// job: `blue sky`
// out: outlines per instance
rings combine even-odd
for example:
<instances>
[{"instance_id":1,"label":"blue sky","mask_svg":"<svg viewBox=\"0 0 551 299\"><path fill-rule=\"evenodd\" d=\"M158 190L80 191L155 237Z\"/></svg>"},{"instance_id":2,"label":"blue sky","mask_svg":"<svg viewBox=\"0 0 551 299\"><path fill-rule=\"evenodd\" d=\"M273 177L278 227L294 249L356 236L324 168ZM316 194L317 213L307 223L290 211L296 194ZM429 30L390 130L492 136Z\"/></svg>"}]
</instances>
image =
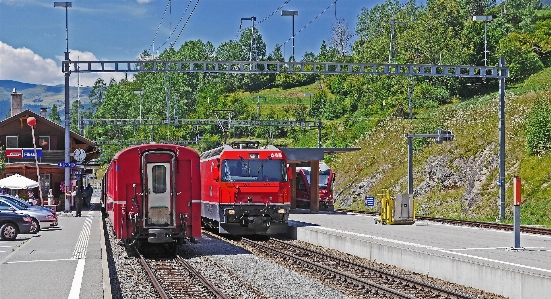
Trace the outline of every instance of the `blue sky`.
<instances>
[{"instance_id":1,"label":"blue sky","mask_svg":"<svg viewBox=\"0 0 551 299\"><path fill-rule=\"evenodd\" d=\"M295 17L295 56L299 59L307 52L318 53L322 40L329 41L332 26L336 19L344 19L352 32L362 7L371 8L384 0L337 0L335 9L334 0L172 0L170 6L168 0L74 0L68 10L69 48L71 60L136 60L138 54L146 50L152 50L153 42L156 49L162 46L161 50L174 42L177 49L184 41L199 39L212 42L216 46L223 42L235 39L239 32L241 19L256 17L255 27L259 29L267 46L267 53L271 52L276 44L284 44L286 60L292 54L292 17L283 17L277 9L284 4L283 10L297 10L299 15ZM60 65L66 48L65 31L65 8L54 8L54 1L34 0L0 0L0 80L12 80L36 84L55 85L64 83ZM80 85L91 86L99 74L80 75ZM107 82L112 75L119 81L125 74L100 74ZM242 21L243 28L252 26L251 21ZM71 86L77 86L76 76L71 76Z\"/></svg>"}]
</instances>

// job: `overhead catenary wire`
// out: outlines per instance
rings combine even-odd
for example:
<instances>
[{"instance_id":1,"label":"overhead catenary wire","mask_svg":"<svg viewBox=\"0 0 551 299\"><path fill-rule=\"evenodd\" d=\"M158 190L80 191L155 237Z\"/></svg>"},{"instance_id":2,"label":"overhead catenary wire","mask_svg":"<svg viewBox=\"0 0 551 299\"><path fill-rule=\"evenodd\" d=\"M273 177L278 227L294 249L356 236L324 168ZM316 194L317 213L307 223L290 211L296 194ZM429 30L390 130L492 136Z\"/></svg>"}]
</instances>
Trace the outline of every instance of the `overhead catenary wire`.
<instances>
[{"instance_id":1,"label":"overhead catenary wire","mask_svg":"<svg viewBox=\"0 0 551 299\"><path fill-rule=\"evenodd\" d=\"M315 17L308 23L295 34L294 35L296 38L296 34L297 35L312 23L319 17L322 15L334 5L336 5L336 4L338 0L336 0L333 2L326 8ZM283 44L284 45L292 39L294 37L290 37L290 38L286 40Z\"/></svg>"},{"instance_id":2,"label":"overhead catenary wire","mask_svg":"<svg viewBox=\"0 0 551 299\"><path fill-rule=\"evenodd\" d=\"M164 46L170 39L180 24L187 12L193 0L190 0L178 22L165 41L159 48Z\"/></svg>"},{"instance_id":3,"label":"overhead catenary wire","mask_svg":"<svg viewBox=\"0 0 551 299\"><path fill-rule=\"evenodd\" d=\"M159 24L155 33L151 44L149 49L153 52L155 50L154 47L155 40L158 33L162 24L167 11L170 6L171 0L168 0L164 11Z\"/></svg>"},{"instance_id":4,"label":"overhead catenary wire","mask_svg":"<svg viewBox=\"0 0 551 299\"><path fill-rule=\"evenodd\" d=\"M267 16L262 19L261 21L257 22L257 26L258 25L266 21L270 18L276 13L281 10L284 6L288 4L291 0L285 0L284 3L277 8L271 13ZM240 25L239 30L238 30L234 39L236 41L238 41L241 35L242 31L242 23L240 23Z\"/></svg>"},{"instance_id":5,"label":"overhead catenary wire","mask_svg":"<svg viewBox=\"0 0 551 299\"><path fill-rule=\"evenodd\" d=\"M271 17L276 13L281 10L284 6L288 4L291 0L286 0L286 1L270 14L264 18L260 21L259 20L258 25L267 20Z\"/></svg>"},{"instance_id":6,"label":"overhead catenary wire","mask_svg":"<svg viewBox=\"0 0 551 299\"><path fill-rule=\"evenodd\" d=\"M171 47L172 46L177 42L183 31L197 7L200 1L201 0L197 0L194 7L190 13L185 23L182 27L178 35L173 43L171 43Z\"/></svg>"}]
</instances>

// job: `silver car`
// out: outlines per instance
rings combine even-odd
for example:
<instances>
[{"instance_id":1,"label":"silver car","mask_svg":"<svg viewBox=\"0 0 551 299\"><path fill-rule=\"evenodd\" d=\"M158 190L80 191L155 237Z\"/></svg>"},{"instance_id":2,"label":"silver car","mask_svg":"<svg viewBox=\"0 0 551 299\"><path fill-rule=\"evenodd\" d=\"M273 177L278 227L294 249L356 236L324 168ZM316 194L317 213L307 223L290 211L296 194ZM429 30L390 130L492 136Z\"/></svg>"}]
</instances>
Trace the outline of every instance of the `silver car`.
<instances>
[{"instance_id":1,"label":"silver car","mask_svg":"<svg viewBox=\"0 0 551 299\"><path fill-rule=\"evenodd\" d=\"M31 209L27 208L8 198L4 197L0 197L0 211L13 211L19 214L27 214L30 216L32 221L36 226L29 232L33 234L40 232L41 227L58 226L58 220L57 216L54 212L46 210Z\"/></svg>"},{"instance_id":2,"label":"silver car","mask_svg":"<svg viewBox=\"0 0 551 299\"><path fill-rule=\"evenodd\" d=\"M48 211L55 214L57 213L52 209L43 206L37 205L32 205L28 202L21 198L6 194L0 194L0 198L5 198L15 202L16 203L23 207L25 207L32 210L39 210Z\"/></svg>"}]
</instances>

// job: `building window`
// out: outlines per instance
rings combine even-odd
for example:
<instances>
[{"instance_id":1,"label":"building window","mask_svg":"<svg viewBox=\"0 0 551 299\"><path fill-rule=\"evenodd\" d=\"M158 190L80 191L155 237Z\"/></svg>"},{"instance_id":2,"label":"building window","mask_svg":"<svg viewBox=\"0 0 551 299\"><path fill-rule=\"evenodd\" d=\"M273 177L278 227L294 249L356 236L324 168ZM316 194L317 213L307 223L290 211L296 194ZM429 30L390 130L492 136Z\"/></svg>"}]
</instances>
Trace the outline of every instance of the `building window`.
<instances>
[{"instance_id":1,"label":"building window","mask_svg":"<svg viewBox=\"0 0 551 299\"><path fill-rule=\"evenodd\" d=\"M6 136L6 148L18 148L18 136Z\"/></svg>"},{"instance_id":2,"label":"building window","mask_svg":"<svg viewBox=\"0 0 551 299\"><path fill-rule=\"evenodd\" d=\"M39 136L38 139L38 147L42 147L43 150L50 150L50 136Z\"/></svg>"}]
</instances>

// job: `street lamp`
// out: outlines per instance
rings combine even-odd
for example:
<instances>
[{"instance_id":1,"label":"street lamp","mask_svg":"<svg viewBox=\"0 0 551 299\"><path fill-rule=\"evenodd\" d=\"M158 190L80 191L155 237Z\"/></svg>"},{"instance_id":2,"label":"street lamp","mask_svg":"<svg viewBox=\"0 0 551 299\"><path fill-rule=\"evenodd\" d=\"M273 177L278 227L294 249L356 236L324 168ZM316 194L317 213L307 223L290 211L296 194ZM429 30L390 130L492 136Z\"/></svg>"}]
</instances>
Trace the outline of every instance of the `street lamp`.
<instances>
[{"instance_id":1,"label":"street lamp","mask_svg":"<svg viewBox=\"0 0 551 299\"><path fill-rule=\"evenodd\" d=\"M484 23L484 66L487 66L487 22L492 21L492 16L490 15L488 16L473 16L473 21L483 21Z\"/></svg>"},{"instance_id":2,"label":"street lamp","mask_svg":"<svg viewBox=\"0 0 551 299\"><path fill-rule=\"evenodd\" d=\"M70 162L70 114L69 91L69 79L70 75L69 66L69 60L68 37L68 8L72 8L72 2L54 2L54 7L64 7L66 11L66 46L65 59L66 63L63 63L62 70L65 74L65 148L64 153L65 159L65 165L68 165ZM67 189L70 185L70 168L65 166L65 179L64 181ZM65 198L65 210L66 212L70 211L70 199L67 195Z\"/></svg>"},{"instance_id":3,"label":"street lamp","mask_svg":"<svg viewBox=\"0 0 551 299\"><path fill-rule=\"evenodd\" d=\"M292 57L294 62L295 60L295 51L294 53L295 46L295 42L294 23L294 17L299 15L297 10L282 10L281 12L281 16L292 16Z\"/></svg>"},{"instance_id":4,"label":"street lamp","mask_svg":"<svg viewBox=\"0 0 551 299\"><path fill-rule=\"evenodd\" d=\"M252 21L251 36L250 57L250 61L253 61L253 55L254 39L255 35L254 34L254 22L256 21L256 17L252 16L254 17L246 18L241 18L241 22L245 20L249 20ZM240 23L240 27L241 29L241 25Z\"/></svg>"},{"instance_id":5,"label":"street lamp","mask_svg":"<svg viewBox=\"0 0 551 299\"><path fill-rule=\"evenodd\" d=\"M143 91L139 90L140 91L134 91L134 94L139 94L140 96L140 107L139 114L140 122L142 119L142 99Z\"/></svg>"},{"instance_id":6,"label":"street lamp","mask_svg":"<svg viewBox=\"0 0 551 299\"><path fill-rule=\"evenodd\" d=\"M310 100L309 101L309 116L311 116L312 102L312 98L313 94L311 93L304 93L304 96L309 96Z\"/></svg>"}]
</instances>

